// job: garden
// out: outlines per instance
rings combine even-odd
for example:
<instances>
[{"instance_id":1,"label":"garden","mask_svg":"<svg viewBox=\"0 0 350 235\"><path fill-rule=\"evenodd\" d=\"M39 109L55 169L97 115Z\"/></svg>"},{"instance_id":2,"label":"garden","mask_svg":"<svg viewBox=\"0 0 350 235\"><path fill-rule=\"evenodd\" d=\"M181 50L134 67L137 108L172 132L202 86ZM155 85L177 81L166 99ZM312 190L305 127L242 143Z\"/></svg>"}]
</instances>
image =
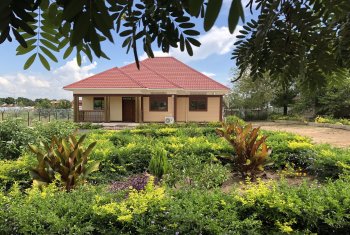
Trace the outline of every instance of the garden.
<instances>
[{"instance_id":1,"label":"garden","mask_svg":"<svg viewBox=\"0 0 350 235\"><path fill-rule=\"evenodd\" d=\"M233 116L223 126L219 123L197 124L178 124L168 125L154 124L142 125L134 129L118 131L95 129L80 131L75 123L58 121L43 124L37 123L30 128L18 119L0 122L0 231L4 234L273 234L289 233L298 234L346 234L350 229L350 150L324 145L314 145L309 138L284 132L262 131Z\"/></svg>"}]
</instances>

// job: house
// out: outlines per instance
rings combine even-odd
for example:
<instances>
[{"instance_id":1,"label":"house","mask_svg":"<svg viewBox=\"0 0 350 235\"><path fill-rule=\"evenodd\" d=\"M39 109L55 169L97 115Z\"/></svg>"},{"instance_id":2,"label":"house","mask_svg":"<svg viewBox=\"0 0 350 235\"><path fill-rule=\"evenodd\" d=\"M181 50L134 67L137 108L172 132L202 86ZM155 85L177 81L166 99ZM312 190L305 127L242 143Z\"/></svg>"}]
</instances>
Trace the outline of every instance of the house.
<instances>
[{"instance_id":1,"label":"house","mask_svg":"<svg viewBox=\"0 0 350 235\"><path fill-rule=\"evenodd\" d=\"M172 57L155 57L157 58L147 59L140 62L140 71L135 64L131 64L118 68L114 68L66 86L63 89L73 91L74 101L74 121L80 122L164 122L167 117L168 121L174 119L175 122L202 122L221 121L222 117L223 96L229 92L228 88Z\"/></svg>"}]
</instances>

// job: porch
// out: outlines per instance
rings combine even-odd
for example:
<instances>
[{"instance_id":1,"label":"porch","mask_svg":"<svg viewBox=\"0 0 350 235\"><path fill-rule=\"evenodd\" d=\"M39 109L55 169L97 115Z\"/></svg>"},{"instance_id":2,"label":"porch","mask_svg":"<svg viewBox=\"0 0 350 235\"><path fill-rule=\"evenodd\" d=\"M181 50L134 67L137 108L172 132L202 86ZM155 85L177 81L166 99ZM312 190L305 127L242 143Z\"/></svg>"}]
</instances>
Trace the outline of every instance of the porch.
<instances>
[{"instance_id":1,"label":"porch","mask_svg":"<svg viewBox=\"0 0 350 235\"><path fill-rule=\"evenodd\" d=\"M189 95L161 94L160 92L155 94L111 94L107 95L103 94L74 94L74 121L79 122L108 123L114 122L125 123L144 123L153 122L164 123L165 119L169 117L173 118L175 122L213 122L222 120L222 95Z\"/></svg>"}]
</instances>

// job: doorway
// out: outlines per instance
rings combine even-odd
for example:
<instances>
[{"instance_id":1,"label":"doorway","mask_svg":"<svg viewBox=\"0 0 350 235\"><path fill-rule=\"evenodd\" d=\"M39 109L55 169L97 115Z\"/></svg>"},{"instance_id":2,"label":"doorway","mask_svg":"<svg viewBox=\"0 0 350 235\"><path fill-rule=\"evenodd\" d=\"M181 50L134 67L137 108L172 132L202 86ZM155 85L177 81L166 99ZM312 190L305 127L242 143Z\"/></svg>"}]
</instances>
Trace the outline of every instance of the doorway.
<instances>
[{"instance_id":1,"label":"doorway","mask_svg":"<svg viewBox=\"0 0 350 235\"><path fill-rule=\"evenodd\" d=\"M122 118L123 122L135 122L135 98L133 97L123 97L122 100Z\"/></svg>"}]
</instances>

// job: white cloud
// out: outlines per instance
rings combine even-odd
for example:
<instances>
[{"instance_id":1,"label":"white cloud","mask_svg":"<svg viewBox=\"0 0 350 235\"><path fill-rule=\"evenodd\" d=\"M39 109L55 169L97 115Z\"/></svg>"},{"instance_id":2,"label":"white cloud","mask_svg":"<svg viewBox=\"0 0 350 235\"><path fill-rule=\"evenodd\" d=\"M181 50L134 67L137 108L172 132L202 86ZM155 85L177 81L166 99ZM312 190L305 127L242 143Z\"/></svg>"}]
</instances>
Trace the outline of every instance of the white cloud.
<instances>
[{"instance_id":1,"label":"white cloud","mask_svg":"<svg viewBox=\"0 0 350 235\"><path fill-rule=\"evenodd\" d=\"M208 32L198 37L197 40L201 42L201 47L193 47L193 56L189 56L186 51L182 52L178 49L171 49L169 54L158 51L154 51L155 56L173 56L181 61L186 62L198 60L203 60L213 55L223 55L229 53L233 50L234 43L237 39L236 38L238 31L242 29L242 26L238 26L233 34L230 33L227 27L221 27L213 26L213 28ZM146 52L140 58L141 60L147 58Z\"/></svg>"},{"instance_id":2,"label":"white cloud","mask_svg":"<svg viewBox=\"0 0 350 235\"><path fill-rule=\"evenodd\" d=\"M209 72L200 72L203 74L211 78L215 77L216 75L216 74Z\"/></svg>"},{"instance_id":3,"label":"white cloud","mask_svg":"<svg viewBox=\"0 0 350 235\"><path fill-rule=\"evenodd\" d=\"M33 99L37 98L41 98L62 99L60 98L72 99L72 94L68 91L64 91L62 87L71 83L78 81L82 79L93 75L94 74L90 71L96 68L97 62L79 67L76 62L76 58L72 60L67 62L66 64L51 72L47 76L41 75L35 75L28 73L20 73L14 74L0 75L0 91L1 97L5 97L9 96L14 97L24 97Z\"/></svg>"},{"instance_id":4,"label":"white cloud","mask_svg":"<svg viewBox=\"0 0 350 235\"><path fill-rule=\"evenodd\" d=\"M155 57L164 57L171 56L170 53L165 53L161 51L154 51L153 53ZM143 60L148 58L148 55L145 53L144 53L140 56L139 60Z\"/></svg>"}]
</instances>

